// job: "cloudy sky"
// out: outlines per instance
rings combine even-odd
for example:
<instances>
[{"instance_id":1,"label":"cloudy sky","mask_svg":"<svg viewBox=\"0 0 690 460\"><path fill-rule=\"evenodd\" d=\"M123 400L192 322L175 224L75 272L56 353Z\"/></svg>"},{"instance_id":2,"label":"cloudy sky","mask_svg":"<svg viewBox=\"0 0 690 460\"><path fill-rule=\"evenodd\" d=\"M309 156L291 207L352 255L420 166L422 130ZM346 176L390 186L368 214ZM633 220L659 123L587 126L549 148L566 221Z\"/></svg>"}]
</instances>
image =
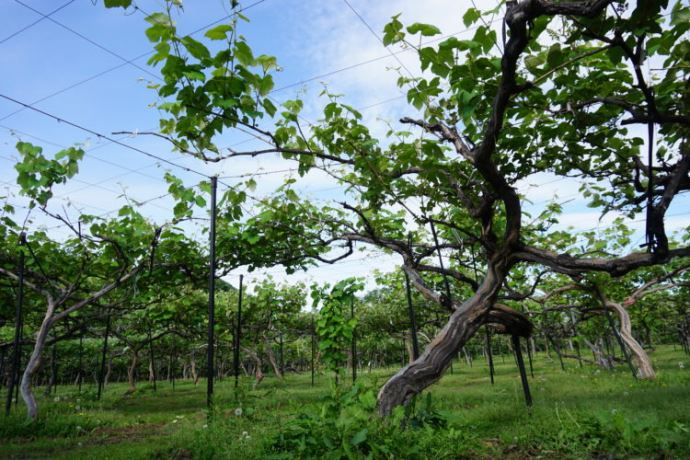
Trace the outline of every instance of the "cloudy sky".
<instances>
[{"instance_id":1,"label":"cloudy sky","mask_svg":"<svg viewBox=\"0 0 690 460\"><path fill-rule=\"evenodd\" d=\"M145 66L151 47L145 36L144 12L161 11L164 2L157 0L137 0L140 10L105 10L100 0L94 5L91 0L1 0L0 5L0 94L28 103L50 114L108 136L117 131L146 131L158 127L158 112L149 105L156 100L154 92L145 86L154 80L158 70ZM377 2L358 0L269 0L247 1L242 3L251 22L240 27L256 54L275 54L283 70L275 76L276 88L271 97L280 102L299 95L305 99L305 118L315 120L321 101L318 96L324 84L362 112L377 133L384 132L386 124L411 113L395 83L399 65L392 52L413 72L420 72L413 53L400 47L385 48L369 27L379 36L390 16L401 13L402 22L434 23L445 35L469 35L460 18L471 2L463 0L393 0ZM20 205L26 202L17 193L13 165L18 157L13 145L20 139L42 146L49 153L80 142L88 151L78 176L57 190L50 208L75 216L82 212L101 215L117 210L127 198L147 203L140 208L155 221L170 219L173 204L169 197L158 198L168 193L162 176L169 169L190 185L199 182L199 177L32 111L0 97L0 196L8 195L10 202ZM216 165L207 165L172 152L166 143L141 135L134 137L112 136L121 142L207 174L234 176L260 171L258 193L267 193L291 173L276 173L293 165L275 157L235 160ZM553 176L540 175L521 185L535 212L555 197L567 203L561 225L580 230L606 226L614 216L598 221L599 214L585 207L574 181L555 180ZM396 258L375 252L358 254L341 263L286 277L278 267L250 275L250 280L271 274L277 279L329 281L395 268ZM180 34L196 32L199 37L209 25L228 20L228 0L185 0L183 13L176 18ZM324 174L312 173L303 180L298 190L316 200L342 199L342 189ZM669 227L673 230L690 224L690 200L683 198L670 209ZM231 133L222 141L246 149L261 145L243 133ZM32 225L53 227L56 223L34 212ZM494 2L476 2L485 7L494 7ZM27 210L18 207L18 217L23 218ZM642 222L630 222L631 227L642 228ZM53 228L56 237L65 230Z\"/></svg>"}]
</instances>

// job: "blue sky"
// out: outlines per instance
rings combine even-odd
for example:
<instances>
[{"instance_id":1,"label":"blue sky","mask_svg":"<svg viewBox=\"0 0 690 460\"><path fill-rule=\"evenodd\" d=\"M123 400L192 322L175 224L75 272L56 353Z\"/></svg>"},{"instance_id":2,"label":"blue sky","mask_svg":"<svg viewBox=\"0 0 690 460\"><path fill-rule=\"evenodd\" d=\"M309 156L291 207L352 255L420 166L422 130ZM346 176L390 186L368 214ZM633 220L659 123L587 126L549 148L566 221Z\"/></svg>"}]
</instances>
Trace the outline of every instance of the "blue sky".
<instances>
[{"instance_id":1,"label":"blue sky","mask_svg":"<svg viewBox=\"0 0 690 460\"><path fill-rule=\"evenodd\" d=\"M148 105L156 100L155 93L145 86L154 77L116 56L129 60L152 50L144 34L146 24L141 11L106 10L100 1L95 5L89 0L20 0L0 1L0 92L108 136L115 131L144 131L157 128L159 113ZM305 118L316 119L322 81L332 91L346 94L346 100L356 107L365 107L364 116L378 134L385 132L385 121L395 122L400 116L414 114L405 106L401 91L395 86L397 63L343 0L263 0L246 11L252 22L239 26L256 54L274 54L283 70L275 76L277 89L272 95L279 102L300 94L306 101ZM18 138L43 146L48 153L81 142L88 150L79 175L68 184L55 190L54 210L64 206L72 216L79 211L100 214L117 209L124 203L123 193L139 202L165 194L168 188L162 180L166 165L48 118L0 99L0 196L15 193L13 164L17 156L14 146ZM379 33L392 15L402 12L403 22L430 22L438 25L444 34L467 34L460 18L471 2L452 0L371 2L350 0L352 7ZM292 165L274 157L241 160L208 166L170 151L167 143L142 135L134 137L113 136L130 145L209 174L236 175L258 171L286 170ZM585 207L574 181L554 181L552 176L542 175L521 186L538 208L555 195L570 199L563 221L580 229L598 226L597 213ZM398 260L387 255L364 260L364 255L355 255L354 260L286 278L324 281L369 272L375 268L392 269ZM185 34L226 17L229 11L227 0L185 0L183 13L177 17L178 32ZM341 197L343 192L325 174L313 173L302 182L301 190L313 198L326 200ZM671 207L669 223L672 228L689 225L690 200L683 198ZM163 221L171 216L172 201L166 198L152 201L141 209L154 220ZM286 174L271 174L258 177L260 193L269 192ZM419 69L411 52L396 48L390 48L415 73ZM141 0L136 3L147 13L162 10L162 0ZM229 133L223 140L223 146L248 140L246 133ZM42 17L30 8L45 14L65 5L49 19L45 19L8 39L11 35ZM198 176L172 169L190 185L199 181ZM34 213L35 226L47 222L44 217ZM137 66L146 67L146 56L134 61ZM248 149L259 144L250 140L241 146ZM285 278L279 269L270 269L279 278ZM22 203L22 197L12 197L13 203ZM348 66L349 70L332 73Z\"/></svg>"}]
</instances>

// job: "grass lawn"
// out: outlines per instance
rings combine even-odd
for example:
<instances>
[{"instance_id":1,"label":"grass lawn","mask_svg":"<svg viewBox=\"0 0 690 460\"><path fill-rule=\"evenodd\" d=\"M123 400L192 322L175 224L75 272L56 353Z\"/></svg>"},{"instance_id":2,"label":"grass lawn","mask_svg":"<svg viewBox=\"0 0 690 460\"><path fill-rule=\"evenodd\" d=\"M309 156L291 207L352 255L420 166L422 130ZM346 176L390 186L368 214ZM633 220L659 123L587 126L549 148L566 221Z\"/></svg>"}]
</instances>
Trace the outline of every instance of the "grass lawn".
<instances>
[{"instance_id":1,"label":"grass lawn","mask_svg":"<svg viewBox=\"0 0 690 460\"><path fill-rule=\"evenodd\" d=\"M367 450L366 443L358 444L347 430L348 439L359 446L352 455L356 459L368 453L374 458L681 458L690 458L690 357L669 346L657 348L651 355L659 378L650 382L633 380L626 366L607 372L569 360L564 373L557 362L541 354L535 357L533 378L529 379L535 406L529 411L525 406L519 376L512 356L495 356L496 384L491 386L485 361L476 359L472 368L456 360L453 374L448 373L431 389L433 410L416 401L417 413L407 415L431 421L430 410L446 422L438 427L423 424L405 429L381 422L372 414L364 414L369 423L359 418L338 420L335 426L356 431L364 425L368 443L381 443L383 452ZM39 388L41 417L35 424L26 423L22 403L9 418L0 416L0 458L103 459L173 458L294 458L299 450L286 449L278 440L281 432L295 433L293 422L299 413L318 414L331 390L331 378L318 374L315 387L310 386L310 374L288 374L283 382L268 376L254 392L249 379L242 380L240 392L235 392L232 378L216 382L216 412L210 424L205 409L205 380L194 386L190 381L178 381L174 392L168 382L158 382L158 392L143 383L135 394L125 396L125 384L109 384L101 402L94 400L95 389L87 385L79 396L73 386L60 386L56 395L45 398ZM396 369L361 371L359 380L365 388L377 389ZM323 458L315 449L312 456Z\"/></svg>"}]
</instances>

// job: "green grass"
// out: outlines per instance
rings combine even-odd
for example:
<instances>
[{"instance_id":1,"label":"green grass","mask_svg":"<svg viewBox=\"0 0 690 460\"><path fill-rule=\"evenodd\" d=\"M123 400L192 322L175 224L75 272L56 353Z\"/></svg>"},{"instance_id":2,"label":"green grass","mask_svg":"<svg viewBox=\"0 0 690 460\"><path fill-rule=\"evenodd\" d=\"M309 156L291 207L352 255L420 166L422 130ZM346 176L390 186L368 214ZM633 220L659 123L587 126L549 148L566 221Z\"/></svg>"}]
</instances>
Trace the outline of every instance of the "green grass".
<instances>
[{"instance_id":1,"label":"green grass","mask_svg":"<svg viewBox=\"0 0 690 460\"><path fill-rule=\"evenodd\" d=\"M669 347L659 347L651 356L658 374L657 381L634 381L624 365L611 373L568 361L564 373L556 361L540 354L535 359L535 378L529 378L535 406L529 411L525 406L518 373L512 357L496 357L496 384L491 386L485 361L476 360L472 369L462 362L455 362L453 374L448 373L431 390L435 406L448 421L447 427L405 431L398 427L385 426L371 416L371 439L390 440L394 458L400 458L400 452L409 452L409 458L521 458L530 457L553 458L690 458L690 357ZM274 450L276 436L288 426L298 413L311 409L316 411L330 392L330 378L318 374L316 387L311 387L309 374L288 374L284 383L268 376L256 391L251 391L249 378L242 381L242 390L236 396L231 378L216 383L216 414L209 425L205 408L205 383L177 382L175 392L167 382L159 382L157 393L142 383L135 395L125 396L125 384L110 384L100 402L93 399L93 388L87 387L80 397L71 386L59 387L57 397L40 397L40 419L32 424L25 422L22 404L9 418L0 416L0 458L96 458L100 459L175 458L267 458ZM364 385L376 389L396 368L372 372L360 371ZM239 404L244 408L241 416L234 415Z\"/></svg>"}]
</instances>

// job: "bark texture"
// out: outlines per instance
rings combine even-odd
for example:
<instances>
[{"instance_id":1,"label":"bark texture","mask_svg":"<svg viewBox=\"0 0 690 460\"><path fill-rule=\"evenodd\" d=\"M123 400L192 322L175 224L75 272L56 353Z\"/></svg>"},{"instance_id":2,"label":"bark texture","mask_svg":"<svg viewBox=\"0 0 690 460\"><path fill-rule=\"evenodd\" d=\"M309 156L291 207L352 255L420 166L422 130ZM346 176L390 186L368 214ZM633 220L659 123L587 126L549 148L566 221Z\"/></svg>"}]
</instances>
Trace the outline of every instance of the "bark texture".
<instances>
[{"instance_id":1,"label":"bark texture","mask_svg":"<svg viewBox=\"0 0 690 460\"><path fill-rule=\"evenodd\" d=\"M242 350L249 356L252 361L253 365L253 369L255 380L251 389L255 389L260 383L263 380L264 376L262 369L262 362L258 354L253 350L247 347L242 347Z\"/></svg>"},{"instance_id":2,"label":"bark texture","mask_svg":"<svg viewBox=\"0 0 690 460\"><path fill-rule=\"evenodd\" d=\"M132 393L136 391L136 381L135 376L139 358L138 354L138 350L133 350L131 359L130 364L127 371L128 379L128 388L127 393Z\"/></svg>"},{"instance_id":3,"label":"bark texture","mask_svg":"<svg viewBox=\"0 0 690 460\"><path fill-rule=\"evenodd\" d=\"M445 326L429 344L419 358L403 368L387 381L378 393L378 410L380 415L388 416L396 406L407 404L412 397L440 379L444 372L459 349L475 334L477 330L485 321L485 316L493 305L504 279L506 269L505 264L496 264L490 266L486 277L473 297L469 299L457 308L451 315Z\"/></svg>"},{"instance_id":4,"label":"bark texture","mask_svg":"<svg viewBox=\"0 0 690 460\"><path fill-rule=\"evenodd\" d=\"M617 312L620 322L620 337L631 352L633 356L637 370L637 374L638 378L651 380L657 378L649 357L645 350L633 336L630 318L626 309L619 303L608 301L605 306Z\"/></svg>"},{"instance_id":5,"label":"bark texture","mask_svg":"<svg viewBox=\"0 0 690 460\"><path fill-rule=\"evenodd\" d=\"M194 385L197 385L199 380L199 376L197 372L196 371L196 363L194 353L192 353L190 361L190 372L193 379Z\"/></svg>"},{"instance_id":6,"label":"bark texture","mask_svg":"<svg viewBox=\"0 0 690 460\"><path fill-rule=\"evenodd\" d=\"M585 344L589 347L592 352L593 357L596 365L605 369L610 370L614 368L615 364L612 358L605 353L604 352L604 346L600 342L594 343L591 342L586 339L584 339Z\"/></svg>"},{"instance_id":7,"label":"bark texture","mask_svg":"<svg viewBox=\"0 0 690 460\"><path fill-rule=\"evenodd\" d=\"M27 414L30 418L35 420L38 416L38 408L35 396L32 390L31 385L32 380L39 368L41 363L41 357L52 323L52 319L55 308L54 302L49 301L45 316L37 334L35 344L23 374L20 386L20 391L27 408Z\"/></svg>"},{"instance_id":8,"label":"bark texture","mask_svg":"<svg viewBox=\"0 0 690 460\"><path fill-rule=\"evenodd\" d=\"M271 340L267 337L265 337L264 346L265 344L265 352L271 366L275 374L279 379L283 380L283 374L278 364L277 360L273 351Z\"/></svg>"}]
</instances>

